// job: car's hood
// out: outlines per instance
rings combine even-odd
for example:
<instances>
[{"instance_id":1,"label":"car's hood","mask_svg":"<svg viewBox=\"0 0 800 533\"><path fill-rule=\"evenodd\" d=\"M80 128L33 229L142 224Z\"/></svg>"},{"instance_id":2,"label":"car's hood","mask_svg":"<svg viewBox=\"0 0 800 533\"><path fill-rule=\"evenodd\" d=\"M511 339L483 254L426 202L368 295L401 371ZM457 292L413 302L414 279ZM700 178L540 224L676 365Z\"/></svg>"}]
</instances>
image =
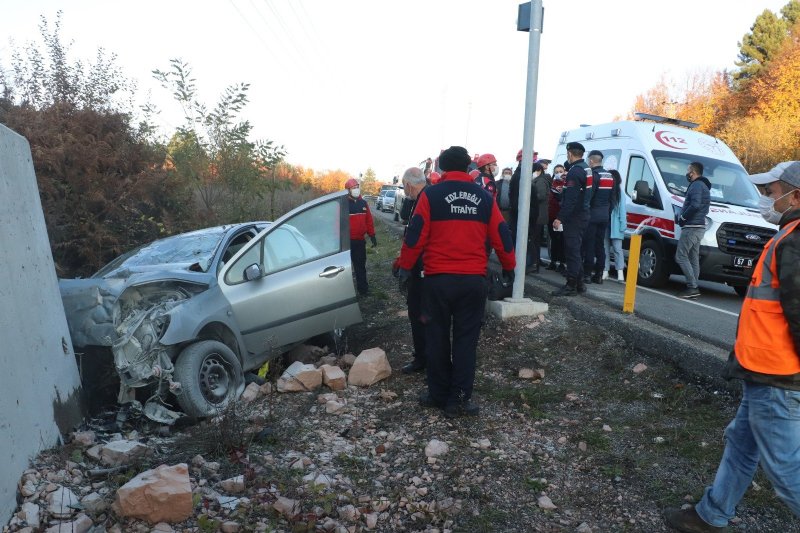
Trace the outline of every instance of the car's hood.
<instances>
[{"instance_id":1,"label":"car's hood","mask_svg":"<svg viewBox=\"0 0 800 533\"><path fill-rule=\"evenodd\" d=\"M89 345L110 346L116 338L114 313L117 309L116 302L127 288L155 283L176 281L208 286L215 278L209 273L187 271L186 266L169 270L170 264L165 271L165 265L151 266L144 265L133 268L116 270L109 274L114 277L78 279L59 279L59 286L72 340L74 346L81 347Z\"/></svg>"}]
</instances>

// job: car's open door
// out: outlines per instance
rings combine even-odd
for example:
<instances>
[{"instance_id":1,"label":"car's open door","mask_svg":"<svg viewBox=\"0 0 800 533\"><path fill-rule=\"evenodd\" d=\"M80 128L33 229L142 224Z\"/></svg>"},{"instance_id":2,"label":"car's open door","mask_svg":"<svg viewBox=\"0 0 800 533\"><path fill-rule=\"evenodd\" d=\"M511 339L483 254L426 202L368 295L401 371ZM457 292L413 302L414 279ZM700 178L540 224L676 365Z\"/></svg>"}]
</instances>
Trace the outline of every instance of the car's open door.
<instances>
[{"instance_id":1,"label":"car's open door","mask_svg":"<svg viewBox=\"0 0 800 533\"><path fill-rule=\"evenodd\" d=\"M264 354L273 355L284 347L311 337L360 322L361 316L356 299L349 248L349 213L346 192L342 191L306 203L282 217L242 248L221 271L219 277L220 288L230 304L234 318L240 329L249 356L260 360Z\"/></svg>"}]
</instances>

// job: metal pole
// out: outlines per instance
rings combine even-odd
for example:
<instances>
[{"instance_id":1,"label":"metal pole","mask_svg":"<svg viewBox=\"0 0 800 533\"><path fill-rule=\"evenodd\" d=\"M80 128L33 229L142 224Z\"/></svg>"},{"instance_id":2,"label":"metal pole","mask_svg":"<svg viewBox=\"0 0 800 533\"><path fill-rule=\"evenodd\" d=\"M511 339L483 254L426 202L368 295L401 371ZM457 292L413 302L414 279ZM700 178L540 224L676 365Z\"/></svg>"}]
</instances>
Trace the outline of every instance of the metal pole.
<instances>
[{"instance_id":1,"label":"metal pole","mask_svg":"<svg viewBox=\"0 0 800 533\"><path fill-rule=\"evenodd\" d=\"M515 278L512 295L512 299L519 300L523 298L525 279L529 214L530 210L531 176L533 161L534 135L539 63L540 42L542 26L542 0L532 0L530 14L529 47L526 99L525 107L522 156L520 178L517 229L517 240Z\"/></svg>"}]
</instances>

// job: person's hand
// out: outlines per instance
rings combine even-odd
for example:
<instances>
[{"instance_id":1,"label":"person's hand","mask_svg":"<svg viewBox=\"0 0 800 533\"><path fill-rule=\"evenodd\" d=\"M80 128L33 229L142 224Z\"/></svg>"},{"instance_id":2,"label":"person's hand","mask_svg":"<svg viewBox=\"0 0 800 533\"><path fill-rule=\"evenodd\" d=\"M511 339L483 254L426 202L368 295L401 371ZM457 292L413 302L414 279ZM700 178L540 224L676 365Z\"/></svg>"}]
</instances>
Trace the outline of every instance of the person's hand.
<instances>
[{"instance_id":1,"label":"person's hand","mask_svg":"<svg viewBox=\"0 0 800 533\"><path fill-rule=\"evenodd\" d=\"M553 222L553 229L557 231L559 231L561 228L562 224L560 220L559 219L555 219Z\"/></svg>"},{"instance_id":2,"label":"person's hand","mask_svg":"<svg viewBox=\"0 0 800 533\"><path fill-rule=\"evenodd\" d=\"M398 271L398 287L400 291L404 293L407 292L408 288L409 281L411 277L411 271L409 270L400 268Z\"/></svg>"},{"instance_id":3,"label":"person's hand","mask_svg":"<svg viewBox=\"0 0 800 533\"><path fill-rule=\"evenodd\" d=\"M393 277L398 278L400 269L399 262L399 258L396 258L392 265L392 273Z\"/></svg>"},{"instance_id":4,"label":"person's hand","mask_svg":"<svg viewBox=\"0 0 800 533\"><path fill-rule=\"evenodd\" d=\"M514 270L503 270L502 272L502 276L504 283L510 284L514 284L513 283L515 279L515 274Z\"/></svg>"},{"instance_id":5,"label":"person's hand","mask_svg":"<svg viewBox=\"0 0 800 533\"><path fill-rule=\"evenodd\" d=\"M371 235L370 238L372 245L373 248L377 246L377 240L375 236L373 235Z\"/></svg>"}]
</instances>

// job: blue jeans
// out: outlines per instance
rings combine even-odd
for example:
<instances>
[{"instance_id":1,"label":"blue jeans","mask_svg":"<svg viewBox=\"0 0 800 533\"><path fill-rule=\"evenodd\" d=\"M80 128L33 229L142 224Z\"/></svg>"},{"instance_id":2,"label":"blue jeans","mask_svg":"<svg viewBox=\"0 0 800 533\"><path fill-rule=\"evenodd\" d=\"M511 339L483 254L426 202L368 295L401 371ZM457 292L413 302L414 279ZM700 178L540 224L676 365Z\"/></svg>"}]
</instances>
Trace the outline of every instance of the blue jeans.
<instances>
[{"instance_id":1,"label":"blue jeans","mask_svg":"<svg viewBox=\"0 0 800 533\"><path fill-rule=\"evenodd\" d=\"M760 463L780 499L788 506L795 515L800 516L800 392L743 381L743 396L735 418L725 430L726 446L713 485L707 488L703 497L696 507L697 514L706 522L717 527L724 527L735 514L735 508L749 486Z\"/></svg>"}]
</instances>

